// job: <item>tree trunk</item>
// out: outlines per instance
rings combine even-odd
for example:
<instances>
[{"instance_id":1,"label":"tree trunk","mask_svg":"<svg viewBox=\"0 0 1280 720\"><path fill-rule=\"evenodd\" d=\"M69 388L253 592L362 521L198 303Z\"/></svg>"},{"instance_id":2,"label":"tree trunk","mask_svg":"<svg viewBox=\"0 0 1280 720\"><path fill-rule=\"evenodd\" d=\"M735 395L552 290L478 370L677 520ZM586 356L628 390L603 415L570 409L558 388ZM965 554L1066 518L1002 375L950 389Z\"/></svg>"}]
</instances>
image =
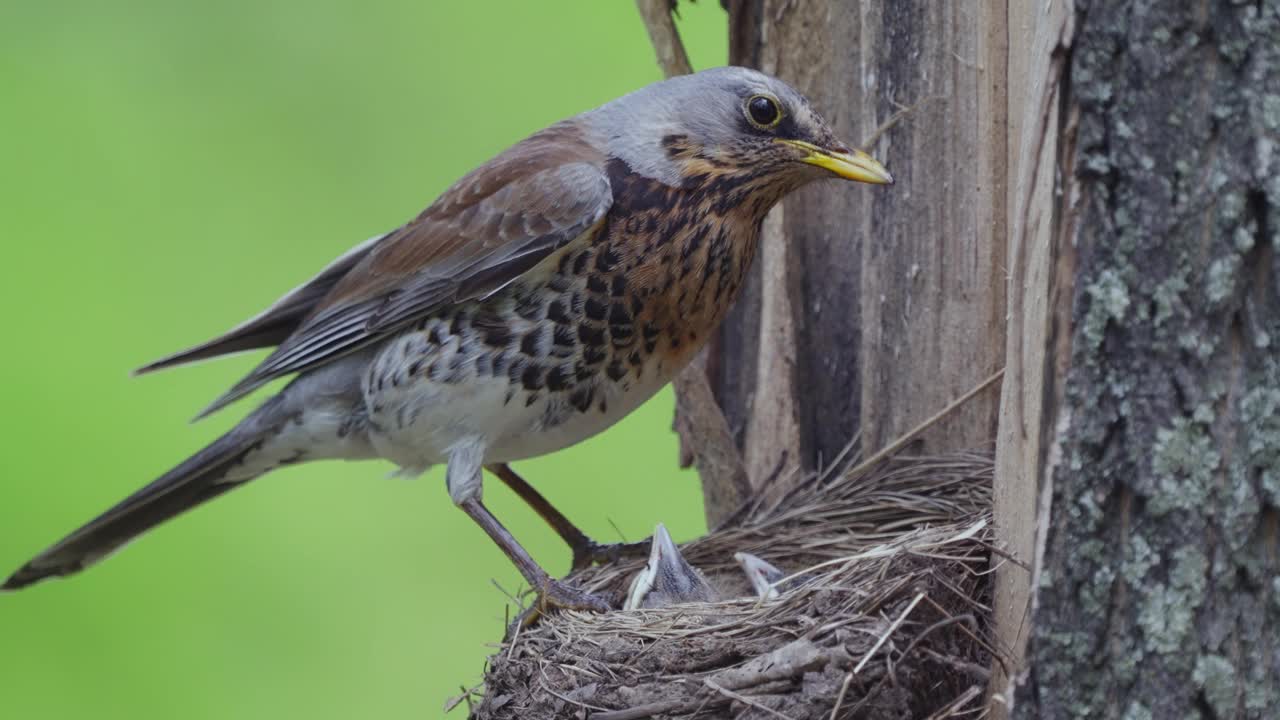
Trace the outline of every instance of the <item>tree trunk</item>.
<instances>
[{"instance_id":1,"label":"tree trunk","mask_svg":"<svg viewBox=\"0 0 1280 720\"><path fill-rule=\"evenodd\" d=\"M1280 2L1106 2L1077 0L1069 62L1061 63L1066 92L1058 124L1062 206L1054 217L1058 250L1054 275L1069 278L1066 343L1060 343L1068 367L1060 403L1047 402L1042 418L1055 435L1047 461L1036 609L1030 626L1029 679L1016 694L1019 717L1274 717L1280 705L1280 589L1277 533L1280 484L1280 261L1276 253L1280 211Z\"/></svg>"},{"instance_id":2,"label":"tree trunk","mask_svg":"<svg viewBox=\"0 0 1280 720\"><path fill-rule=\"evenodd\" d=\"M758 67L794 83L847 139L878 138L868 147L900 180L886 193L825 184L790 197L769 219L751 283L706 355L705 372L722 413L705 413L694 394L678 387L682 407L698 404L709 431L681 433L691 457L706 457L707 438L733 439L741 459L708 464L774 497L839 455L853 439L862 453L876 451L1001 367L1007 367L1000 397L983 396L931 428L916 444L928 452L986 445L998 434L995 516L1007 560L996 558L995 633L1024 682L1013 690L996 667L991 711L1028 717L1265 717L1280 707L1280 263L1280 2L1213 0L1196 4L1157 0L934 1L728 0L732 63ZM735 492L707 492L712 524L728 514Z\"/></svg>"}]
</instances>

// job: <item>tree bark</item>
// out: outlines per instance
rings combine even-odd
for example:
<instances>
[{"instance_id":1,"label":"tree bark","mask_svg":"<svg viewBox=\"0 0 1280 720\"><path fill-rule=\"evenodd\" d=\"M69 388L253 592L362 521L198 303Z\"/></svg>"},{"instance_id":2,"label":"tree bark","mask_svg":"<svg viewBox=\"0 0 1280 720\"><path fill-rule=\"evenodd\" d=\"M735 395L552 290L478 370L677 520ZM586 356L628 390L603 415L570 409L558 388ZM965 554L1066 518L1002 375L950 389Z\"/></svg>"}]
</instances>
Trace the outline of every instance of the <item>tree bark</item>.
<instances>
[{"instance_id":1,"label":"tree bark","mask_svg":"<svg viewBox=\"0 0 1280 720\"><path fill-rule=\"evenodd\" d=\"M1061 124L1061 207L1054 222L1064 253L1053 262L1057 275L1069 277L1068 367L1047 467L1035 612L1030 627L1029 678L1016 693L1018 717L1273 718L1280 704L1280 521L1280 261L1276 253L1280 216L1280 2L1106 2L1077 0Z\"/></svg>"}]
</instances>

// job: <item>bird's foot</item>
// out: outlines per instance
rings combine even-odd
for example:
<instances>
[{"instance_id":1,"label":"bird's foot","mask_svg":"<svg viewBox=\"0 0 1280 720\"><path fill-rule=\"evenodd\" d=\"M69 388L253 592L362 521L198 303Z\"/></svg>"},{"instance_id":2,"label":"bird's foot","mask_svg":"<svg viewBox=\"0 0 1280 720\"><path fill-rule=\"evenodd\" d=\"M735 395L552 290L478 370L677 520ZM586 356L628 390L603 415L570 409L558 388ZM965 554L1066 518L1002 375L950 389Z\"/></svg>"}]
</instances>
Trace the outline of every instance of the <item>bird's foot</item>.
<instances>
[{"instance_id":1,"label":"bird's foot","mask_svg":"<svg viewBox=\"0 0 1280 720\"><path fill-rule=\"evenodd\" d=\"M614 609L605 599L557 580L547 577L537 590L537 598L534 604L525 610L520 619L520 624L527 627L544 616L557 609L578 610L594 612L608 612Z\"/></svg>"},{"instance_id":2,"label":"bird's foot","mask_svg":"<svg viewBox=\"0 0 1280 720\"><path fill-rule=\"evenodd\" d=\"M639 558L647 556L650 546L649 540L631 543L598 543L589 539L586 543L573 548L572 570L576 571L588 568L595 564L602 565L618 561L623 558Z\"/></svg>"}]
</instances>

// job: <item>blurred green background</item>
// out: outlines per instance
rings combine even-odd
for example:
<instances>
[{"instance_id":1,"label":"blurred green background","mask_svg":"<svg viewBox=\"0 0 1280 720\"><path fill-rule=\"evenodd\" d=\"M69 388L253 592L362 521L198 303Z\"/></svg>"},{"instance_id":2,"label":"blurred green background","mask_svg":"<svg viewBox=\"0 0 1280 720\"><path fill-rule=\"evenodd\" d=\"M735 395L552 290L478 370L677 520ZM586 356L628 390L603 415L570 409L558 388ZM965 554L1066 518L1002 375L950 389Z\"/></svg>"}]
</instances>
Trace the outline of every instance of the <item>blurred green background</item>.
<instances>
[{"instance_id":1,"label":"blurred green background","mask_svg":"<svg viewBox=\"0 0 1280 720\"><path fill-rule=\"evenodd\" d=\"M259 310L345 249L414 215L455 178L534 130L660 78L632 1L349 3L243 0L210 3L54 1L0 4L0 275L6 322L0 487L0 573L4 573L209 441L244 412L242 404L193 427L185 421L257 360L244 356L138 379L127 373L144 362L209 337ZM5 718L417 718L438 716L446 698L478 682L489 644L502 636L505 598L490 580L514 591L519 575L448 498L439 470L415 481L385 479L390 465L329 463L286 469L163 527L82 576L0 596L0 711ZM697 479L677 469L669 390L605 435L563 453L517 466L572 518L600 539L641 538L660 520L681 540L704 531ZM494 510L554 574L566 571L570 556L558 539L494 480L485 495ZM727 48L724 14L715 2L682 5L681 27L697 67L723 64Z\"/></svg>"}]
</instances>

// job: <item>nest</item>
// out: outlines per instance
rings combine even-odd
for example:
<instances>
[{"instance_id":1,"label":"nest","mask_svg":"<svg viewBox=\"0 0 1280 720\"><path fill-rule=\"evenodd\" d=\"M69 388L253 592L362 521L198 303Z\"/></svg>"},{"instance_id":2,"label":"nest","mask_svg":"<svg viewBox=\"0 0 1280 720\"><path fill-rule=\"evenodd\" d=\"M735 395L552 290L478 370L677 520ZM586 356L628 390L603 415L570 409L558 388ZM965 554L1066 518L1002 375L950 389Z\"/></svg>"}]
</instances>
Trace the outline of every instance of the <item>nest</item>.
<instances>
[{"instance_id":1,"label":"nest","mask_svg":"<svg viewBox=\"0 0 1280 720\"><path fill-rule=\"evenodd\" d=\"M482 693L464 695L475 720L565 718L620 720L639 718L941 718L979 715L994 651L990 640L991 498L992 463L988 456L970 453L933 457L889 459L839 475L815 477L773 506L743 508L734 524L681 547L686 558L724 591L727 600L603 614L560 612L530 627L513 629L489 661ZM756 554L793 575L774 600L754 597L732 555L739 550ZM581 571L569 579L595 593L621 594L644 563L639 558Z\"/></svg>"}]
</instances>

